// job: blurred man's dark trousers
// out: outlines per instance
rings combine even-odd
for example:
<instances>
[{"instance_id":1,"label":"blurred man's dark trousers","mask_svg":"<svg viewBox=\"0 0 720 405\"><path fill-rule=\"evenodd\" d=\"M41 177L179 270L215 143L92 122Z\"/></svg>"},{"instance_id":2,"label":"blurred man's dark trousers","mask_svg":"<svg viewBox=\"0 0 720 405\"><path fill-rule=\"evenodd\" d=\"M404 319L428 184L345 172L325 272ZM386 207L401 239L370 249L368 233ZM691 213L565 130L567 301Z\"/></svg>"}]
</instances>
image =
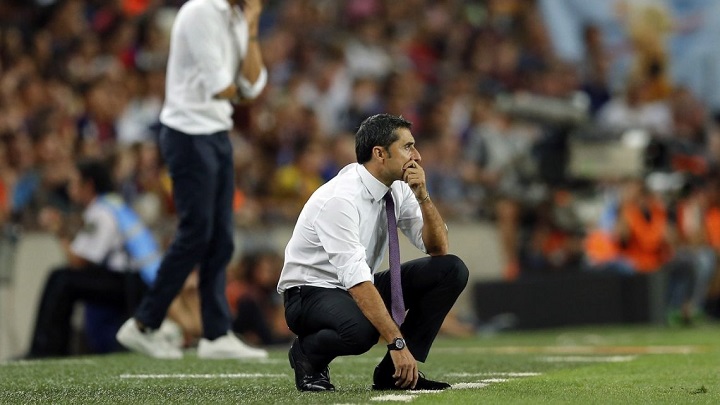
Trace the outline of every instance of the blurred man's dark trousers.
<instances>
[{"instance_id":1,"label":"blurred man's dark trousers","mask_svg":"<svg viewBox=\"0 0 720 405\"><path fill-rule=\"evenodd\" d=\"M189 135L163 125L160 134L160 148L171 175L175 207L179 223L175 237L161 263L157 279L135 314L135 318L146 326L155 329L160 326L172 301L180 290L191 271L197 267L199 271L199 289L204 337L211 340L226 334L230 330L231 318L225 294L226 269L233 252L233 228L232 205L234 190L234 173L232 148L227 131L204 135Z\"/></svg>"}]
</instances>

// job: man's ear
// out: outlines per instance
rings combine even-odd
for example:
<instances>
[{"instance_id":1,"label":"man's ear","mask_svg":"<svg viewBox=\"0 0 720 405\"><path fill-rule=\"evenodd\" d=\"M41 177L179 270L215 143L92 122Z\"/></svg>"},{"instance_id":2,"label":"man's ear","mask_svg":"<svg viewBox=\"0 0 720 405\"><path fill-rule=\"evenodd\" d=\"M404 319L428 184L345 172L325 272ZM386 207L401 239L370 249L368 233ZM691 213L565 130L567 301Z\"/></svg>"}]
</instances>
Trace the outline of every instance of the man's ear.
<instances>
[{"instance_id":1,"label":"man's ear","mask_svg":"<svg viewBox=\"0 0 720 405\"><path fill-rule=\"evenodd\" d=\"M375 146L373 149L373 155L378 158L380 159L384 159L385 157L386 152L383 148L379 146Z\"/></svg>"}]
</instances>

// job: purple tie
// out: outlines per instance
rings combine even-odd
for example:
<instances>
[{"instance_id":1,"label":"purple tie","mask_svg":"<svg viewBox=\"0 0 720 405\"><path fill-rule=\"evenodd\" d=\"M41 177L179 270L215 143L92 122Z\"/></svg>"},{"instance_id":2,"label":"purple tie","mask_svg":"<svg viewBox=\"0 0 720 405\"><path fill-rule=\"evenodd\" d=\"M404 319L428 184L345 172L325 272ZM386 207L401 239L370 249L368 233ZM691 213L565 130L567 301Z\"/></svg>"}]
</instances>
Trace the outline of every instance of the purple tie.
<instances>
[{"instance_id":1,"label":"purple tie","mask_svg":"<svg viewBox=\"0 0 720 405\"><path fill-rule=\"evenodd\" d=\"M388 222L389 258L391 285L391 313L393 318L399 326L403 323L405 316L405 308L402 290L401 279L401 272L399 246L394 202L390 190L384 197L386 204L386 210Z\"/></svg>"}]
</instances>

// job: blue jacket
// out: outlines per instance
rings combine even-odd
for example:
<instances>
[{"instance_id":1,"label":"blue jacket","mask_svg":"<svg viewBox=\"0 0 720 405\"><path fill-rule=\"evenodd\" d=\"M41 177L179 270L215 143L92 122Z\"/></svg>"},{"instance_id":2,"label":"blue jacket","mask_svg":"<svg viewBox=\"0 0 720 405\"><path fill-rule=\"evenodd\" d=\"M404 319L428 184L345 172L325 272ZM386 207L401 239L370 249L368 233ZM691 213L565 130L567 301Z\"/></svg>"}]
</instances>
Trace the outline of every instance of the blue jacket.
<instances>
[{"instance_id":1,"label":"blue jacket","mask_svg":"<svg viewBox=\"0 0 720 405\"><path fill-rule=\"evenodd\" d=\"M124 241L125 248L130 257L132 267L138 269L141 277L148 286L152 286L156 278L161 259L161 254L157 243L149 229L144 225L136 213L126 204L122 200L119 196L111 194L99 196L98 200L112 211L117 221L119 229L122 234Z\"/></svg>"}]
</instances>

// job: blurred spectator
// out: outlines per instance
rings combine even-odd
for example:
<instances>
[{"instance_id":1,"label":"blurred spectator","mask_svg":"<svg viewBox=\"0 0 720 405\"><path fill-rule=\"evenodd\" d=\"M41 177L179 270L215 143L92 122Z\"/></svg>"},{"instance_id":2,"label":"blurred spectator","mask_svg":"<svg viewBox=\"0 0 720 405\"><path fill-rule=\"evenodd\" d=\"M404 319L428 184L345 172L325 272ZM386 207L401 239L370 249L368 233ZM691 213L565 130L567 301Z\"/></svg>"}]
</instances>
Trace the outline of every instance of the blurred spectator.
<instances>
[{"instance_id":1,"label":"blurred spectator","mask_svg":"<svg viewBox=\"0 0 720 405\"><path fill-rule=\"evenodd\" d=\"M586 25L583 38L586 52L585 63L582 69L582 90L588 97L590 101L590 111L593 117L603 105L610 100L611 94L607 75L610 62L606 51L603 45L602 31L595 25Z\"/></svg>"},{"instance_id":2,"label":"blurred spectator","mask_svg":"<svg viewBox=\"0 0 720 405\"><path fill-rule=\"evenodd\" d=\"M665 101L652 101L651 96L651 90L650 83L640 78L629 78L625 92L620 94L613 95L610 100L598 112L596 119L597 124L617 132L632 129L643 129L649 131L654 135L667 138L670 133L672 126L672 117L670 108Z\"/></svg>"},{"instance_id":3,"label":"blurred spectator","mask_svg":"<svg viewBox=\"0 0 720 405\"><path fill-rule=\"evenodd\" d=\"M531 225L521 238L519 256L521 272L521 276L541 276L562 272L580 271L583 267L584 255L583 246L584 228L573 206L573 196L568 190L558 189L553 192L534 212Z\"/></svg>"},{"instance_id":4,"label":"blurred spectator","mask_svg":"<svg viewBox=\"0 0 720 405\"><path fill-rule=\"evenodd\" d=\"M349 105L352 83L351 77L347 71L348 67L337 49L328 48L314 59L310 67L309 75L298 86L296 94L300 103L314 112L317 117L323 134L331 134L335 133L343 128L344 113Z\"/></svg>"},{"instance_id":5,"label":"blurred spectator","mask_svg":"<svg viewBox=\"0 0 720 405\"><path fill-rule=\"evenodd\" d=\"M464 178L471 186L475 186L476 194L480 199L480 209L496 218L506 267L503 275L509 280L517 277L519 270L519 246L520 228L523 217L530 213L543 197L543 191L530 185L535 162L531 160L531 150L535 136L531 127L524 127L513 122L509 116L497 110L489 99L480 99L475 102L473 114L473 126L469 134L464 152L466 165L462 168Z\"/></svg>"},{"instance_id":6,"label":"blurred spectator","mask_svg":"<svg viewBox=\"0 0 720 405\"><path fill-rule=\"evenodd\" d=\"M443 214L447 220L471 218L476 214L477 207L470 203L465 194L466 190L465 183L461 173L457 168L457 163L463 159L460 139L450 133L430 141L426 150L423 154L423 162L426 168L426 179L428 191L434 196L434 203Z\"/></svg>"},{"instance_id":7,"label":"blurred spectator","mask_svg":"<svg viewBox=\"0 0 720 405\"><path fill-rule=\"evenodd\" d=\"M708 285L700 287L697 296L701 299L706 300L705 305L706 312L716 318L720 318L720 280L717 259L720 255L720 181L715 173L709 179L707 185L707 208L704 219L704 227L706 234L706 242L716 260L710 264L713 272Z\"/></svg>"},{"instance_id":8,"label":"blurred spectator","mask_svg":"<svg viewBox=\"0 0 720 405\"><path fill-rule=\"evenodd\" d=\"M669 57L667 49L667 40L672 24L667 8L661 2L624 2L621 7L622 14L628 34L629 44L633 50L633 59L629 74L633 81L644 82L646 87L646 102L653 102L667 99L672 89L669 74Z\"/></svg>"},{"instance_id":9,"label":"blurred spectator","mask_svg":"<svg viewBox=\"0 0 720 405\"><path fill-rule=\"evenodd\" d=\"M113 337L125 316L136 307L143 292L154 280L159 263L160 253L151 235L131 209L122 203L118 196L112 194L113 186L108 168L98 161L81 161L70 179L69 194L73 202L84 208L82 227L70 242L61 212L49 207L42 211L40 221L49 230L57 235L67 258L67 266L53 271L46 282L39 307L31 347L27 357L61 356L70 354L71 318L75 304L81 302L86 304L86 330L102 350L108 351L117 350L117 345L97 343L103 340L104 330L110 328L110 341L114 342Z\"/></svg>"},{"instance_id":10,"label":"blurred spectator","mask_svg":"<svg viewBox=\"0 0 720 405\"><path fill-rule=\"evenodd\" d=\"M155 142L157 138L157 130L159 126L159 115L162 105L163 87L159 87L157 84L153 85L152 81L164 80L164 75L138 72L129 72L125 84L129 100L125 107L117 118L117 145L123 146L135 143Z\"/></svg>"},{"instance_id":11,"label":"blurred spectator","mask_svg":"<svg viewBox=\"0 0 720 405\"><path fill-rule=\"evenodd\" d=\"M4 225L10 216L11 208L11 198L12 193L13 171L9 164L9 157L6 138L2 137L0 140L0 225Z\"/></svg>"},{"instance_id":12,"label":"blurred spectator","mask_svg":"<svg viewBox=\"0 0 720 405\"><path fill-rule=\"evenodd\" d=\"M693 263L695 271L695 282L693 288L693 294L688 311L691 318L698 316L704 312L707 296L711 281L716 272L717 254L710 242L717 231L712 228L712 221L714 209L713 205L717 203L717 190L712 190L717 187L717 182L713 180L704 185L705 180L695 179L687 188L685 195L681 197L676 205L677 247L677 255L685 258Z\"/></svg>"},{"instance_id":13,"label":"blurred spectator","mask_svg":"<svg viewBox=\"0 0 720 405\"><path fill-rule=\"evenodd\" d=\"M236 267L229 270L226 291L228 301L233 319L232 330L236 333L240 334L249 342L260 345L270 345L290 342L293 336L285 322L283 301L275 291L282 266L282 258L272 250L262 250L244 255Z\"/></svg>"},{"instance_id":14,"label":"blurred spectator","mask_svg":"<svg viewBox=\"0 0 720 405\"><path fill-rule=\"evenodd\" d=\"M603 236L601 232L593 234L596 249L590 251L594 269L599 269L627 275L636 274L648 274L662 272L667 279L667 294L668 314L676 312L686 323L691 321L693 312L693 298L697 276L696 264L692 256L682 249L678 250L678 240L671 225L670 213L664 201L649 189L642 178L628 179L623 185L619 201L610 201L609 225L613 228L610 234Z\"/></svg>"},{"instance_id":15,"label":"blurred spectator","mask_svg":"<svg viewBox=\"0 0 720 405\"><path fill-rule=\"evenodd\" d=\"M667 143L668 155L668 168L673 171L697 178L706 176L711 169L712 158L708 150L709 127L704 106L687 89L679 87L675 89L671 95L670 103L672 114L672 139Z\"/></svg>"},{"instance_id":16,"label":"blurred spectator","mask_svg":"<svg viewBox=\"0 0 720 405\"><path fill-rule=\"evenodd\" d=\"M173 213L172 190L171 182L167 168L163 164L157 144L153 142L136 143L128 147L118 149L113 157L114 165L114 171L113 175L119 190L124 200L136 210L145 223L155 228L160 227L165 219Z\"/></svg>"},{"instance_id":17,"label":"blurred spectator","mask_svg":"<svg viewBox=\"0 0 720 405\"><path fill-rule=\"evenodd\" d=\"M326 160L322 172L323 182L327 181L336 176L341 169L347 165L356 161L355 144L355 137L353 133L347 132L342 132L330 141L330 145L326 154Z\"/></svg>"},{"instance_id":18,"label":"blurred spectator","mask_svg":"<svg viewBox=\"0 0 720 405\"><path fill-rule=\"evenodd\" d=\"M382 108L382 98L380 92L380 82L370 78L357 78L353 83L347 114L345 130L353 135L362 121L367 117L381 112Z\"/></svg>"},{"instance_id":19,"label":"blurred spectator","mask_svg":"<svg viewBox=\"0 0 720 405\"><path fill-rule=\"evenodd\" d=\"M352 35L346 44L344 53L351 76L355 78L382 79L388 75L393 67L393 61L384 43L384 28L383 21L373 16L367 16L356 23L352 32Z\"/></svg>"},{"instance_id":20,"label":"blurred spectator","mask_svg":"<svg viewBox=\"0 0 720 405\"><path fill-rule=\"evenodd\" d=\"M83 92L85 103L85 111L78 121L78 133L81 153L87 156L91 156L100 158L110 156L117 141L117 134L116 121L125 107L127 94L127 88L122 84L107 77L101 77L85 85Z\"/></svg>"},{"instance_id":21,"label":"blurred spectator","mask_svg":"<svg viewBox=\"0 0 720 405\"><path fill-rule=\"evenodd\" d=\"M272 208L267 209L271 215L277 215L284 220L291 220L296 217L313 192L324 183L322 172L325 162L325 152L321 142L305 139L301 139L296 142L293 153L294 157L292 163L279 167L272 180L271 187Z\"/></svg>"}]
</instances>

